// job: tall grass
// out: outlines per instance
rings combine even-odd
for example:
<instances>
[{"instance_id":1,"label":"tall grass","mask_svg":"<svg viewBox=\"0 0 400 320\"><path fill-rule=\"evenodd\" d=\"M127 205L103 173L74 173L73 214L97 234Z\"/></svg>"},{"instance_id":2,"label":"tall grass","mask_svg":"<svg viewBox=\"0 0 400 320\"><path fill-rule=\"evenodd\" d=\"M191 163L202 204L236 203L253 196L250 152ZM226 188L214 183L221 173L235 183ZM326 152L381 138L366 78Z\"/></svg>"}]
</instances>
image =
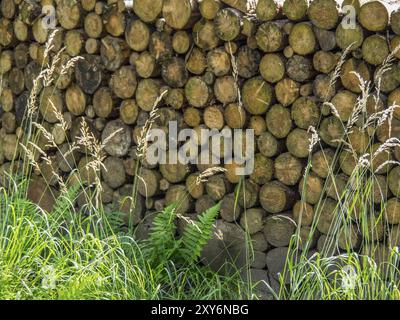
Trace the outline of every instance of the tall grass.
<instances>
[{"instance_id":1,"label":"tall grass","mask_svg":"<svg viewBox=\"0 0 400 320\"><path fill-rule=\"evenodd\" d=\"M393 247L394 243L383 230L389 227L386 217L385 196L388 187L380 185L376 175L379 170L400 164L393 160L387 159L378 168L375 164L376 158L400 145L400 139L390 138L377 149L373 147L375 142L374 137L379 127L392 120L394 109L400 106L393 105L382 111L377 108L378 101L376 98L375 112L367 113L367 99L371 96L379 98L382 74L390 69L394 59L394 55L400 47L394 49L377 71L375 85L365 81L357 74L360 84L361 93L347 123L342 121L343 133L331 163L325 153L325 160L329 167L327 181L332 181L331 186L326 182L323 189L321 198L314 208L315 216L307 239L301 238L299 222L296 233L290 242L290 249L284 270L280 276L280 290L274 294L281 299L339 299L399 299L400 281L399 263L400 259L397 244ZM331 196L338 200L329 229L327 239L319 252L310 249L313 237L318 232L317 227L324 205L329 200L327 193L329 187ZM345 149L355 162L354 167L345 184L341 185L336 184L339 153ZM349 138L353 130L368 131L370 137L363 154L359 154L354 150ZM338 76L346 54L346 49L332 77L331 84L333 86ZM315 147L324 150L316 131L310 142L311 146L310 150ZM304 185L306 185L312 166L311 151L304 175ZM333 104L326 102L335 116L340 117ZM391 129L389 124L389 138L391 135ZM301 194L303 200L306 194Z\"/></svg>"}]
</instances>

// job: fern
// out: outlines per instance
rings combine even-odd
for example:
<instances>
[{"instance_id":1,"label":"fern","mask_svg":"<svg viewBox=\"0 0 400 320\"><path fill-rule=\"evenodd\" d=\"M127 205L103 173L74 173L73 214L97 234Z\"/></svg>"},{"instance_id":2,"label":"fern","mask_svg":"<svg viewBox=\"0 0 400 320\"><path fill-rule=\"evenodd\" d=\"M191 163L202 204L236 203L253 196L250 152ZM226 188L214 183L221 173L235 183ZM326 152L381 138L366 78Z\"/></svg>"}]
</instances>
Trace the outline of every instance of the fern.
<instances>
[{"instance_id":1,"label":"fern","mask_svg":"<svg viewBox=\"0 0 400 320\"><path fill-rule=\"evenodd\" d=\"M176 205L170 205L161 212L155 216L152 228L147 241L147 246L146 255L150 263L159 263L163 264L169 260L176 248L177 243L175 239L176 230L176 226L174 222L176 217Z\"/></svg>"},{"instance_id":2,"label":"fern","mask_svg":"<svg viewBox=\"0 0 400 320\"><path fill-rule=\"evenodd\" d=\"M188 224L182 236L181 240L181 244L178 250L178 256L187 263L190 264L195 263L201 255L202 250L209 240L211 236L213 229L213 225L218 214L220 209L220 203L212 207L207 210L198 217L198 221Z\"/></svg>"}]
</instances>

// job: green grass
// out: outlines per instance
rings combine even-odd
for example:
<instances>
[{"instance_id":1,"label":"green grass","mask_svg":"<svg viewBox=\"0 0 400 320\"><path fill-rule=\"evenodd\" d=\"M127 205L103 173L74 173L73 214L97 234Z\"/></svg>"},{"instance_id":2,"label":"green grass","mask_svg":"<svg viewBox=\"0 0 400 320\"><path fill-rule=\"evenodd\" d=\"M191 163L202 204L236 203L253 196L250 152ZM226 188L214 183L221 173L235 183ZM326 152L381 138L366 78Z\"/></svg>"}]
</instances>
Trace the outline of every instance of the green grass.
<instances>
[{"instance_id":1,"label":"green grass","mask_svg":"<svg viewBox=\"0 0 400 320\"><path fill-rule=\"evenodd\" d=\"M169 257L161 261L154 258L158 252L145 243L138 243L131 237L122 233L115 233L110 225L105 222L107 218L99 212L94 212L88 217L76 211L73 206L75 191L58 199L54 210L49 213L44 212L37 206L23 198L24 182L16 185L16 193L9 194L1 188L0 203L1 207L0 228L0 299L241 299L251 297L251 293L244 291L248 288L240 279L238 274L231 276L221 276L196 263L183 263L173 256L175 243L164 245L165 252L170 252ZM153 238L157 238L157 233L153 233ZM163 215L171 213L166 210Z\"/></svg>"}]
</instances>

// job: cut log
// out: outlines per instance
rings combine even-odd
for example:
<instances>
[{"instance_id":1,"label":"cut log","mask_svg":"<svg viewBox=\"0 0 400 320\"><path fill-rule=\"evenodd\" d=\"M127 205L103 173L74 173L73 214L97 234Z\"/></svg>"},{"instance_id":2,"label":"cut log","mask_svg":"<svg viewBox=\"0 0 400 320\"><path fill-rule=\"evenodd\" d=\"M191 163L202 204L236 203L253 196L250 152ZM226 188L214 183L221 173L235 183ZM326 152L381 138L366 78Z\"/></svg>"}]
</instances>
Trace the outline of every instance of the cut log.
<instances>
[{"instance_id":1,"label":"cut log","mask_svg":"<svg viewBox=\"0 0 400 320\"><path fill-rule=\"evenodd\" d=\"M202 121L202 115L199 109L192 107L188 107L190 108L185 109L183 117L186 124L191 127L196 127L200 125Z\"/></svg>"},{"instance_id":2,"label":"cut log","mask_svg":"<svg viewBox=\"0 0 400 320\"><path fill-rule=\"evenodd\" d=\"M79 60L75 67L75 75L77 83L84 92L88 94L93 94L99 86L102 80L102 73L100 67L100 60L98 56L90 55L85 55L83 59Z\"/></svg>"},{"instance_id":3,"label":"cut log","mask_svg":"<svg viewBox=\"0 0 400 320\"><path fill-rule=\"evenodd\" d=\"M266 124L265 119L261 116L251 116L249 121L248 128L254 130L254 135L257 136L261 135L262 133L266 131Z\"/></svg>"},{"instance_id":4,"label":"cut log","mask_svg":"<svg viewBox=\"0 0 400 320\"><path fill-rule=\"evenodd\" d=\"M260 115L265 113L268 109L271 104L274 101L273 88L266 82L260 77L256 77L246 81L242 88L242 96L244 108L251 114L256 115Z\"/></svg>"},{"instance_id":5,"label":"cut log","mask_svg":"<svg viewBox=\"0 0 400 320\"><path fill-rule=\"evenodd\" d=\"M203 17L208 20L213 20L216 16L219 11L220 11L221 5L219 1L220 0L204 0L200 2L199 3L199 10L202 16Z\"/></svg>"},{"instance_id":6,"label":"cut log","mask_svg":"<svg viewBox=\"0 0 400 320\"><path fill-rule=\"evenodd\" d=\"M17 45L14 50L14 59L16 67L20 69L24 69L28 63L28 47L25 43L21 43Z\"/></svg>"},{"instance_id":7,"label":"cut log","mask_svg":"<svg viewBox=\"0 0 400 320\"><path fill-rule=\"evenodd\" d=\"M55 123L59 121L56 115L57 111L60 115L63 111L63 100L60 91L51 85L50 87L45 87L42 91L40 98L40 104L39 109L41 114L46 121L50 123Z\"/></svg>"},{"instance_id":8,"label":"cut log","mask_svg":"<svg viewBox=\"0 0 400 320\"><path fill-rule=\"evenodd\" d=\"M216 49L209 51L207 55L207 64L213 73L218 77L227 75L230 71L231 67L231 64L230 57L224 48L216 48Z\"/></svg>"},{"instance_id":9,"label":"cut log","mask_svg":"<svg viewBox=\"0 0 400 320\"><path fill-rule=\"evenodd\" d=\"M391 92L388 97L387 101L387 105L389 106L393 106L397 105L400 106L400 88L397 88ZM398 107L394 109L393 115L398 119L400 119L400 108Z\"/></svg>"},{"instance_id":10,"label":"cut log","mask_svg":"<svg viewBox=\"0 0 400 320\"><path fill-rule=\"evenodd\" d=\"M299 96L300 84L293 80L289 78L284 78L277 83L275 87L275 92L276 98L280 104L281 104L285 107L288 106L294 102Z\"/></svg>"},{"instance_id":11,"label":"cut log","mask_svg":"<svg viewBox=\"0 0 400 320\"><path fill-rule=\"evenodd\" d=\"M96 3L96 0L81 0L81 4L83 9L88 12L93 11L95 7Z\"/></svg>"},{"instance_id":12,"label":"cut log","mask_svg":"<svg viewBox=\"0 0 400 320\"><path fill-rule=\"evenodd\" d=\"M355 106L356 105L358 96L355 94L351 92L346 90L342 90L337 93L333 98L331 102L334 106L337 112L337 113L342 121L348 121L354 110Z\"/></svg>"},{"instance_id":13,"label":"cut log","mask_svg":"<svg viewBox=\"0 0 400 320\"><path fill-rule=\"evenodd\" d=\"M257 74L261 57L258 50L254 50L247 46L243 46L239 48L237 58L236 57L237 71L239 76L247 79L253 77Z\"/></svg>"},{"instance_id":14,"label":"cut log","mask_svg":"<svg viewBox=\"0 0 400 320\"><path fill-rule=\"evenodd\" d=\"M195 205L195 210L197 214L201 214L205 212L207 210L215 206L216 204L215 200L214 200L208 195L204 195L197 199Z\"/></svg>"},{"instance_id":15,"label":"cut log","mask_svg":"<svg viewBox=\"0 0 400 320\"><path fill-rule=\"evenodd\" d=\"M392 11L390 17L390 25L392 30L395 34L400 35L400 10L398 9Z\"/></svg>"},{"instance_id":16,"label":"cut log","mask_svg":"<svg viewBox=\"0 0 400 320\"><path fill-rule=\"evenodd\" d=\"M268 131L274 135L277 139L285 138L289 133L292 127L292 121L290 115L289 109L283 107L282 105L276 104L271 107L266 116L266 123Z\"/></svg>"},{"instance_id":17,"label":"cut log","mask_svg":"<svg viewBox=\"0 0 400 320\"><path fill-rule=\"evenodd\" d=\"M152 110L155 106L155 104L159 96L160 92L160 85L158 81L151 79L143 79L139 81L136 91L136 101L139 107L143 110L148 112Z\"/></svg>"},{"instance_id":18,"label":"cut log","mask_svg":"<svg viewBox=\"0 0 400 320\"><path fill-rule=\"evenodd\" d=\"M132 50L141 52L147 49L149 44L150 38L150 30L148 26L143 22L138 19L136 20L130 20L125 31L125 38L127 43Z\"/></svg>"},{"instance_id":19,"label":"cut log","mask_svg":"<svg viewBox=\"0 0 400 320\"><path fill-rule=\"evenodd\" d=\"M307 0L285 0L283 4L283 14L289 19L293 21L297 21L301 20L305 17L307 13L308 5Z\"/></svg>"},{"instance_id":20,"label":"cut log","mask_svg":"<svg viewBox=\"0 0 400 320\"><path fill-rule=\"evenodd\" d=\"M315 26L319 28L328 30L334 28L336 25L338 20L339 14L336 1L334 0L315 0L311 2L308 11L308 16L311 21Z\"/></svg>"},{"instance_id":21,"label":"cut log","mask_svg":"<svg viewBox=\"0 0 400 320\"><path fill-rule=\"evenodd\" d=\"M259 0L257 3L255 11L257 18L262 21L269 21L274 20L279 16L280 10L280 9L275 0Z\"/></svg>"},{"instance_id":22,"label":"cut log","mask_svg":"<svg viewBox=\"0 0 400 320\"><path fill-rule=\"evenodd\" d=\"M190 175L186 178L186 188L188 192L194 199L198 199L202 196L204 195L204 183L200 181L199 180L199 173L195 173Z\"/></svg>"},{"instance_id":23,"label":"cut log","mask_svg":"<svg viewBox=\"0 0 400 320\"><path fill-rule=\"evenodd\" d=\"M236 39L239 35L241 31L241 18L240 14L237 10L230 8L226 8L219 11L218 12L214 20L215 28L216 33L219 38L224 41L232 41Z\"/></svg>"},{"instance_id":24,"label":"cut log","mask_svg":"<svg viewBox=\"0 0 400 320\"><path fill-rule=\"evenodd\" d=\"M159 190L159 185L161 178L161 174L157 171L144 168L141 168L139 174L138 191L142 196L146 198L150 198L158 194L160 189Z\"/></svg>"},{"instance_id":25,"label":"cut log","mask_svg":"<svg viewBox=\"0 0 400 320\"><path fill-rule=\"evenodd\" d=\"M109 85L114 94L118 97L122 99L126 99L131 98L134 94L136 89L137 83L136 75L133 66L123 66L112 74L111 79Z\"/></svg>"},{"instance_id":26,"label":"cut log","mask_svg":"<svg viewBox=\"0 0 400 320\"><path fill-rule=\"evenodd\" d=\"M242 215L240 220L240 224L244 230L248 232L251 236L252 235L263 230L264 225L264 221L266 217L266 213L263 209L259 208L253 208L246 210Z\"/></svg>"},{"instance_id":27,"label":"cut log","mask_svg":"<svg viewBox=\"0 0 400 320\"><path fill-rule=\"evenodd\" d=\"M97 38L101 37L103 30L103 24L102 20L100 16L93 12L92 12L85 16L84 23L84 29L87 35L92 38ZM128 40L127 38L127 42L129 43ZM129 29L130 28L126 29L129 30Z\"/></svg>"},{"instance_id":28,"label":"cut log","mask_svg":"<svg viewBox=\"0 0 400 320\"><path fill-rule=\"evenodd\" d=\"M268 182L273 179L274 173L274 161L266 157L262 154L261 153L257 153L254 157L254 169L251 175L250 176L250 180L260 185L262 185Z\"/></svg>"},{"instance_id":29,"label":"cut log","mask_svg":"<svg viewBox=\"0 0 400 320\"><path fill-rule=\"evenodd\" d=\"M319 51L314 54L313 59L313 63L314 69L320 72L328 74L329 73L334 70L336 66L338 61L338 56L331 52L321 51Z\"/></svg>"},{"instance_id":30,"label":"cut log","mask_svg":"<svg viewBox=\"0 0 400 320\"><path fill-rule=\"evenodd\" d=\"M15 19L13 23L13 28L14 34L17 40L22 42L23 41L27 41L28 39L29 34L28 31L28 26L20 19Z\"/></svg>"},{"instance_id":31,"label":"cut log","mask_svg":"<svg viewBox=\"0 0 400 320\"><path fill-rule=\"evenodd\" d=\"M343 150L340 154L339 159L340 167L342 171L346 174L350 176L353 172L357 164L358 160L356 156L350 151L346 150Z\"/></svg>"},{"instance_id":32,"label":"cut log","mask_svg":"<svg viewBox=\"0 0 400 320\"><path fill-rule=\"evenodd\" d=\"M4 18L11 19L13 18L15 13L16 13L16 2L15 4L14 0L3 0L1 4L0 9L1 13Z\"/></svg>"},{"instance_id":33,"label":"cut log","mask_svg":"<svg viewBox=\"0 0 400 320\"><path fill-rule=\"evenodd\" d=\"M381 31L385 30L387 26L389 21L389 17L388 12L385 6L379 1L371 1L366 3L361 6L359 16L358 14L358 19L362 26L366 29L370 31Z\"/></svg>"},{"instance_id":34,"label":"cut log","mask_svg":"<svg viewBox=\"0 0 400 320\"><path fill-rule=\"evenodd\" d=\"M72 2L68 0L60 0L57 4L56 13L58 21L63 28L69 30L73 29L79 26L82 18L81 13L82 10L80 2Z\"/></svg>"},{"instance_id":35,"label":"cut log","mask_svg":"<svg viewBox=\"0 0 400 320\"><path fill-rule=\"evenodd\" d=\"M0 74L5 74L11 70L13 62L13 55L12 51L6 50L7 51L2 51L0 54Z\"/></svg>"},{"instance_id":36,"label":"cut log","mask_svg":"<svg viewBox=\"0 0 400 320\"><path fill-rule=\"evenodd\" d=\"M342 83L345 88L355 93L361 93L360 85L361 85L358 77L353 73L358 73L364 82L371 80L370 72L367 66L364 61L351 58L342 65L340 78Z\"/></svg>"},{"instance_id":37,"label":"cut log","mask_svg":"<svg viewBox=\"0 0 400 320\"><path fill-rule=\"evenodd\" d=\"M209 106L204 110L203 119L204 123L208 128L213 129L221 130L222 129L224 125L224 121L223 110L217 106Z\"/></svg>"},{"instance_id":38,"label":"cut log","mask_svg":"<svg viewBox=\"0 0 400 320\"><path fill-rule=\"evenodd\" d=\"M264 234L268 242L275 247L285 247L289 245L291 237L295 233L296 227L295 223L291 214L280 214L278 215L272 215L267 218L265 224L264 230Z\"/></svg>"},{"instance_id":39,"label":"cut log","mask_svg":"<svg viewBox=\"0 0 400 320\"><path fill-rule=\"evenodd\" d=\"M189 23L193 13L196 9L197 3L191 0L164 0L162 11L163 17L165 21L171 28L176 29L183 29Z\"/></svg>"},{"instance_id":40,"label":"cut log","mask_svg":"<svg viewBox=\"0 0 400 320\"><path fill-rule=\"evenodd\" d=\"M92 38L90 38L86 40L85 45L85 49L86 53L91 54L96 54L99 52L100 48L100 41L96 39Z\"/></svg>"},{"instance_id":41,"label":"cut log","mask_svg":"<svg viewBox=\"0 0 400 320\"><path fill-rule=\"evenodd\" d=\"M353 151L360 155L364 154L364 153L369 145L370 139L367 132L361 128L357 127L354 127L347 135L348 141Z\"/></svg>"},{"instance_id":42,"label":"cut log","mask_svg":"<svg viewBox=\"0 0 400 320\"><path fill-rule=\"evenodd\" d=\"M336 117L334 116L330 116L330 117L323 119L321 125L320 124L319 134L322 140L329 145L333 147L335 147L339 146L343 138L344 133L344 129L343 125L340 120Z\"/></svg>"},{"instance_id":43,"label":"cut log","mask_svg":"<svg viewBox=\"0 0 400 320\"><path fill-rule=\"evenodd\" d=\"M199 77L191 77L187 82L185 88L185 94L188 101L190 105L200 108L205 106L210 100L212 95L211 90L207 84Z\"/></svg>"},{"instance_id":44,"label":"cut log","mask_svg":"<svg viewBox=\"0 0 400 320\"><path fill-rule=\"evenodd\" d=\"M150 38L149 47L149 51L152 55L157 61L162 61L171 57L173 53L172 44L172 39L170 35L165 32L162 32L156 31L151 34Z\"/></svg>"},{"instance_id":45,"label":"cut log","mask_svg":"<svg viewBox=\"0 0 400 320\"><path fill-rule=\"evenodd\" d=\"M259 186L255 183L249 180L243 180L243 182L236 187L235 192L236 193L238 198L238 202L242 207L246 209L251 208L257 205L259 200L259 190L260 190Z\"/></svg>"},{"instance_id":46,"label":"cut log","mask_svg":"<svg viewBox=\"0 0 400 320\"><path fill-rule=\"evenodd\" d=\"M194 47L188 55L189 55L187 59L186 60L186 67L188 71L196 75L200 75L203 73L207 66L207 60L205 55L203 51L202 51L196 47Z\"/></svg>"},{"instance_id":47,"label":"cut log","mask_svg":"<svg viewBox=\"0 0 400 320\"><path fill-rule=\"evenodd\" d=\"M178 31L173 34L172 41L172 47L175 52L179 54L185 54L189 49L192 41L189 35L186 31Z\"/></svg>"},{"instance_id":48,"label":"cut log","mask_svg":"<svg viewBox=\"0 0 400 320\"><path fill-rule=\"evenodd\" d=\"M78 85L74 84L73 84L66 90L65 95L65 100L67 109L74 115L78 116L83 114L85 112L86 104L86 97L82 90Z\"/></svg>"},{"instance_id":49,"label":"cut log","mask_svg":"<svg viewBox=\"0 0 400 320\"><path fill-rule=\"evenodd\" d=\"M388 182L387 177L383 175L379 175L375 174L373 177L372 185L373 203L378 204L386 202L387 199L391 196L391 192L388 186Z\"/></svg>"},{"instance_id":50,"label":"cut log","mask_svg":"<svg viewBox=\"0 0 400 320\"><path fill-rule=\"evenodd\" d=\"M310 54L315 51L316 45L316 39L313 30L309 24L305 23L299 23L294 25L290 33L289 38L289 43L294 52L300 55L306 55Z\"/></svg>"},{"instance_id":51,"label":"cut log","mask_svg":"<svg viewBox=\"0 0 400 320\"><path fill-rule=\"evenodd\" d=\"M293 207L293 215L294 221L302 226L309 226L313 223L314 219L314 207L306 202L300 200L298 201L297 201Z\"/></svg>"},{"instance_id":52,"label":"cut log","mask_svg":"<svg viewBox=\"0 0 400 320\"><path fill-rule=\"evenodd\" d=\"M269 157L273 157L277 155L281 150L281 145L279 141L269 132L267 131L260 134L257 140L257 143L258 149L264 156Z\"/></svg>"},{"instance_id":53,"label":"cut log","mask_svg":"<svg viewBox=\"0 0 400 320\"><path fill-rule=\"evenodd\" d=\"M125 16L122 12L120 12L114 7L106 12L103 16L103 22L106 30L108 34L115 37L119 37L120 36L124 33L126 25Z\"/></svg>"},{"instance_id":54,"label":"cut log","mask_svg":"<svg viewBox=\"0 0 400 320\"><path fill-rule=\"evenodd\" d=\"M1 107L4 112L9 112L13 109L14 103L14 98L11 89L7 88L2 88L1 92L0 93L0 103Z\"/></svg>"},{"instance_id":55,"label":"cut log","mask_svg":"<svg viewBox=\"0 0 400 320\"><path fill-rule=\"evenodd\" d=\"M297 158L290 154L291 153L286 152L279 155L275 160L274 166L275 170L275 177L282 183L286 185L291 186L295 185L300 179L302 174L303 169L303 165L301 161Z\"/></svg>"},{"instance_id":56,"label":"cut log","mask_svg":"<svg viewBox=\"0 0 400 320\"><path fill-rule=\"evenodd\" d=\"M221 205L220 214L223 219L228 222L233 222L237 220L240 217L243 210L239 204L237 199L234 193L231 193L224 196L221 202Z\"/></svg>"},{"instance_id":57,"label":"cut log","mask_svg":"<svg viewBox=\"0 0 400 320\"><path fill-rule=\"evenodd\" d=\"M267 22L260 25L258 29L255 36L256 37L257 45L262 51L267 52L275 52L280 50L284 48L285 43L285 39L284 34L282 30L278 24L271 22Z\"/></svg>"},{"instance_id":58,"label":"cut log","mask_svg":"<svg viewBox=\"0 0 400 320\"><path fill-rule=\"evenodd\" d=\"M114 102L112 94L110 89L106 87L102 87L96 91L93 97L93 101L92 101L94 109L95 112L98 117L105 118L109 117L113 110L114 106Z\"/></svg>"},{"instance_id":59,"label":"cut log","mask_svg":"<svg viewBox=\"0 0 400 320\"><path fill-rule=\"evenodd\" d=\"M13 26L11 21L5 18L1 18L0 21L0 45L4 47L8 47L9 46L15 42L15 36L13 30Z\"/></svg>"},{"instance_id":60,"label":"cut log","mask_svg":"<svg viewBox=\"0 0 400 320\"><path fill-rule=\"evenodd\" d=\"M17 68L12 68L9 73L8 75L9 79L8 80L8 84L10 88L15 95L19 95L20 94L24 91L25 87L25 80L23 71Z\"/></svg>"},{"instance_id":61,"label":"cut log","mask_svg":"<svg viewBox=\"0 0 400 320\"><path fill-rule=\"evenodd\" d=\"M178 183L184 181L186 177L190 172L188 165L183 164L179 162L175 164L169 163L168 158L165 164L160 164L160 171L162 175L168 182L173 183Z\"/></svg>"},{"instance_id":62,"label":"cut log","mask_svg":"<svg viewBox=\"0 0 400 320\"><path fill-rule=\"evenodd\" d=\"M147 78L154 77L158 76L160 73L159 69L159 65L157 64L156 60L148 51L144 51L139 55L135 61L135 65L136 71L139 76L143 78Z\"/></svg>"},{"instance_id":63,"label":"cut log","mask_svg":"<svg viewBox=\"0 0 400 320\"><path fill-rule=\"evenodd\" d=\"M14 133L16 129L16 118L14 114L10 112L6 112L1 116L1 120L2 128L4 128L5 132L9 134Z\"/></svg>"},{"instance_id":64,"label":"cut log","mask_svg":"<svg viewBox=\"0 0 400 320\"><path fill-rule=\"evenodd\" d=\"M324 184L323 180L313 173L309 173L305 178L303 177L300 182L299 185L299 192L303 200L310 204L317 204L321 198L323 194L324 190Z\"/></svg>"},{"instance_id":65,"label":"cut log","mask_svg":"<svg viewBox=\"0 0 400 320\"><path fill-rule=\"evenodd\" d=\"M135 14L143 21L147 23L154 22L161 13L161 12L163 8L163 0L143 0L139 1L133 1L133 7L132 7Z\"/></svg>"},{"instance_id":66,"label":"cut log","mask_svg":"<svg viewBox=\"0 0 400 320\"><path fill-rule=\"evenodd\" d=\"M327 75L321 74L319 74L315 79L313 83L313 93L316 98L320 101L325 102L331 100L334 95L335 95L336 91L336 85L332 85L331 77ZM329 114L331 110L329 109L327 114L324 113L322 108L322 114L327 115Z\"/></svg>"},{"instance_id":67,"label":"cut log","mask_svg":"<svg viewBox=\"0 0 400 320\"><path fill-rule=\"evenodd\" d=\"M188 73L185 67L185 62L181 59L177 57L173 57L165 60L162 64L161 75L166 84L174 88L183 87L186 83L188 79Z\"/></svg>"},{"instance_id":68,"label":"cut log","mask_svg":"<svg viewBox=\"0 0 400 320\"><path fill-rule=\"evenodd\" d=\"M338 203L332 199L326 198L321 202L318 206L314 207L315 211L315 215L318 222L317 223L317 229L322 233L326 235L328 235L332 233L334 228L332 224L336 215Z\"/></svg>"},{"instance_id":69,"label":"cut log","mask_svg":"<svg viewBox=\"0 0 400 320\"><path fill-rule=\"evenodd\" d=\"M383 36L377 35L373 35L366 38L363 43L362 47L362 51L363 59L367 62L373 65L379 65L383 63L389 54L389 50L388 45L386 40Z\"/></svg>"},{"instance_id":70,"label":"cut log","mask_svg":"<svg viewBox=\"0 0 400 320\"><path fill-rule=\"evenodd\" d=\"M238 129L243 128L246 122L246 113L243 108L242 108L235 103L229 103L224 110L224 118L228 126L233 129Z\"/></svg>"},{"instance_id":71,"label":"cut log","mask_svg":"<svg viewBox=\"0 0 400 320\"><path fill-rule=\"evenodd\" d=\"M312 157L311 161L312 167L311 166L312 171L322 178L327 178L330 173L335 171L337 167L337 163L335 161L335 152L334 150L330 148L326 148L318 151L313 154Z\"/></svg>"},{"instance_id":72,"label":"cut log","mask_svg":"<svg viewBox=\"0 0 400 320\"><path fill-rule=\"evenodd\" d=\"M206 183L205 184L205 188L207 193L213 200L218 201L222 199L225 195L231 191L231 186L229 182L225 177L224 175L215 175L211 177L210 177Z\"/></svg>"},{"instance_id":73,"label":"cut log","mask_svg":"<svg viewBox=\"0 0 400 320\"><path fill-rule=\"evenodd\" d=\"M24 1L21 3L20 10L20 15L23 22L31 26L33 23L42 12L42 9L39 3L31 1Z\"/></svg>"},{"instance_id":74,"label":"cut log","mask_svg":"<svg viewBox=\"0 0 400 320\"><path fill-rule=\"evenodd\" d=\"M293 104L291 110L291 116L297 127L308 130L310 126L316 127L319 122L320 118L320 111L317 105L314 100L314 99L306 97L299 97Z\"/></svg>"},{"instance_id":75,"label":"cut log","mask_svg":"<svg viewBox=\"0 0 400 320\"><path fill-rule=\"evenodd\" d=\"M362 45L364 38L364 33L362 27L358 24L354 25L356 26L352 28L346 28L341 24L340 23L336 30L336 42L339 47L343 50L349 48L350 50L354 50L358 48Z\"/></svg>"},{"instance_id":76,"label":"cut log","mask_svg":"<svg viewBox=\"0 0 400 320\"><path fill-rule=\"evenodd\" d=\"M107 123L102 133L102 142L105 143L104 149L110 156L117 157L121 157L125 156L128 152L131 145L132 140L131 135L131 129L120 120L114 120Z\"/></svg>"},{"instance_id":77,"label":"cut log","mask_svg":"<svg viewBox=\"0 0 400 320\"><path fill-rule=\"evenodd\" d=\"M312 151L311 149L310 151L311 146L310 145L311 137L311 133L303 129L297 128L296 128L292 131L291 131L287 137L286 141L286 145L289 152L296 157L301 158L307 158Z\"/></svg>"},{"instance_id":78,"label":"cut log","mask_svg":"<svg viewBox=\"0 0 400 320\"><path fill-rule=\"evenodd\" d=\"M394 225L396 225L400 223L400 203L397 198L392 198L387 201L386 206L385 215L384 217L387 223Z\"/></svg>"},{"instance_id":79,"label":"cut log","mask_svg":"<svg viewBox=\"0 0 400 320\"><path fill-rule=\"evenodd\" d=\"M238 93L238 88L236 83L234 77L230 76L223 76L225 77L221 77L217 78L214 84L214 92L215 96L221 103L226 104L236 101Z\"/></svg>"},{"instance_id":80,"label":"cut log","mask_svg":"<svg viewBox=\"0 0 400 320\"><path fill-rule=\"evenodd\" d=\"M108 36L101 40L101 44L100 52L101 58L105 68L110 71L115 71L129 59L130 51L128 46L125 41L119 38Z\"/></svg>"},{"instance_id":81,"label":"cut log","mask_svg":"<svg viewBox=\"0 0 400 320\"><path fill-rule=\"evenodd\" d=\"M280 55L276 54L266 54L261 60L259 67L261 76L267 81L271 83L275 83L279 81L284 77L285 73L285 65L283 60Z\"/></svg>"},{"instance_id":82,"label":"cut log","mask_svg":"<svg viewBox=\"0 0 400 320\"><path fill-rule=\"evenodd\" d=\"M290 78L298 82L305 82L310 79L314 75L314 71L313 66L311 60L299 55L295 55L289 59L288 60L286 64L286 68L287 74Z\"/></svg>"},{"instance_id":83,"label":"cut log","mask_svg":"<svg viewBox=\"0 0 400 320\"><path fill-rule=\"evenodd\" d=\"M122 121L126 124L131 125L135 123L138 117L139 110L137 105L134 99L128 99L123 101L122 102L119 109L120 113L120 117Z\"/></svg>"},{"instance_id":84,"label":"cut log","mask_svg":"<svg viewBox=\"0 0 400 320\"><path fill-rule=\"evenodd\" d=\"M126 177L124 164L122 159L114 157L108 157L108 158L104 160L104 163L101 170L102 176L107 185L113 189L116 189L122 186L126 181Z\"/></svg>"},{"instance_id":85,"label":"cut log","mask_svg":"<svg viewBox=\"0 0 400 320\"><path fill-rule=\"evenodd\" d=\"M291 208L295 202L296 198L296 193L291 189L287 186L277 181L272 181L264 185L260 190L260 203L263 208L268 212L273 213L279 213L287 210Z\"/></svg>"},{"instance_id":86,"label":"cut log","mask_svg":"<svg viewBox=\"0 0 400 320\"><path fill-rule=\"evenodd\" d=\"M193 39L195 44L201 49L205 50L205 51L214 49L220 44L220 40L216 32L215 26L213 22L208 20L202 19L195 24L193 28Z\"/></svg>"}]
</instances>

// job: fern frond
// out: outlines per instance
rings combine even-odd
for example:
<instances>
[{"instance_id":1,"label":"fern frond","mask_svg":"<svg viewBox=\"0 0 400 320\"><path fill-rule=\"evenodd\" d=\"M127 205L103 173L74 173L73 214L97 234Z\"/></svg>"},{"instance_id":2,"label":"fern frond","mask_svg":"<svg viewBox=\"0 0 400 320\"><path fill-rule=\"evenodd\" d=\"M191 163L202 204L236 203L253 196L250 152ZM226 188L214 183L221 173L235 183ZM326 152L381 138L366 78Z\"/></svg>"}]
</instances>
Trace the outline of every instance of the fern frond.
<instances>
[{"instance_id":1,"label":"fern frond","mask_svg":"<svg viewBox=\"0 0 400 320\"><path fill-rule=\"evenodd\" d=\"M207 243L211 237L213 229L213 225L218 214L220 209L220 202L218 204L210 208L200 215L199 214L198 220L188 224L186 227L181 239L181 245L178 251L179 257L189 264L195 263L201 255L202 250Z\"/></svg>"},{"instance_id":2,"label":"fern frond","mask_svg":"<svg viewBox=\"0 0 400 320\"><path fill-rule=\"evenodd\" d=\"M146 255L149 260L153 262L166 262L175 250L176 244L175 236L176 232L176 226L174 222L176 217L176 205L172 204L167 207L161 212L154 217L153 226L150 232L149 237L147 241L147 246Z\"/></svg>"}]
</instances>

